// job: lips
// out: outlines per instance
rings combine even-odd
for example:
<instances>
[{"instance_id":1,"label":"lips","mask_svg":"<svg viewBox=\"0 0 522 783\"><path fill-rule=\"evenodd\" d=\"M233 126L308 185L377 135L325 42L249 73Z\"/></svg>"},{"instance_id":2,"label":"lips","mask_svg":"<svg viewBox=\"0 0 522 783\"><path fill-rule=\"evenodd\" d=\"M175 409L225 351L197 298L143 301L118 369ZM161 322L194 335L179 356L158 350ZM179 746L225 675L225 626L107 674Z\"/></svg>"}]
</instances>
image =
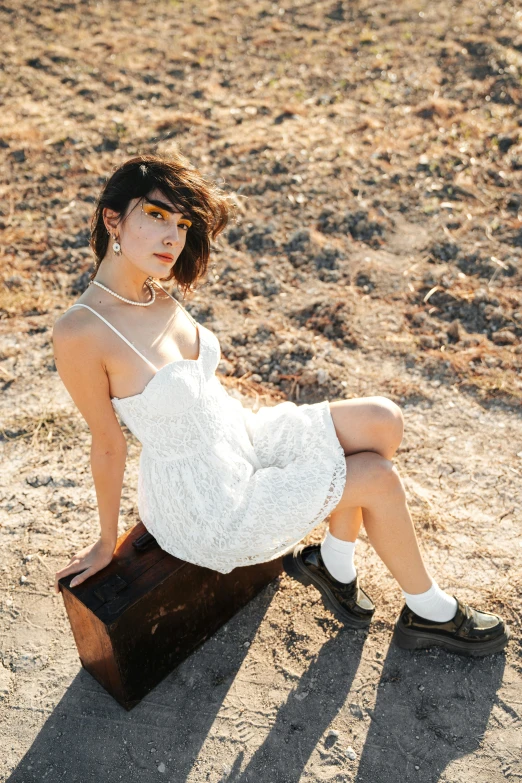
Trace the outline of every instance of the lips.
<instances>
[{"instance_id":1,"label":"lips","mask_svg":"<svg viewBox=\"0 0 522 783\"><path fill-rule=\"evenodd\" d=\"M161 259L167 261L173 261L173 256L170 254L159 254L155 253L156 256Z\"/></svg>"}]
</instances>

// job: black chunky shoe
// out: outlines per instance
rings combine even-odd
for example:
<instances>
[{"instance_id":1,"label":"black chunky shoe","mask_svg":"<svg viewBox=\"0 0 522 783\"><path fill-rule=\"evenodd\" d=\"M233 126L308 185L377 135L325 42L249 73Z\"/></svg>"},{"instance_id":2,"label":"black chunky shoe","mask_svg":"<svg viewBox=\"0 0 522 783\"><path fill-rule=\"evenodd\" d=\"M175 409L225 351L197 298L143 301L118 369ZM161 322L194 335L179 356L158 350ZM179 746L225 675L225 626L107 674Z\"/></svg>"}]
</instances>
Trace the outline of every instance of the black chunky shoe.
<instances>
[{"instance_id":1,"label":"black chunky shoe","mask_svg":"<svg viewBox=\"0 0 522 783\"><path fill-rule=\"evenodd\" d=\"M396 623L392 639L399 647L410 650L426 648L439 645L449 651L468 656L477 657L501 651L505 648L511 635L509 629L500 617L490 613L478 611L463 603L456 598L458 607L454 618L446 622L436 622L425 619L416 614L405 604Z\"/></svg>"},{"instance_id":2,"label":"black chunky shoe","mask_svg":"<svg viewBox=\"0 0 522 783\"><path fill-rule=\"evenodd\" d=\"M369 625L375 610L374 604L358 584L358 576L351 583L343 583L335 579L327 570L321 555L320 545L308 545L298 544L293 551L283 556L283 568L287 574L305 585L313 584L321 593L324 605L331 611L338 620L348 626L355 628L361 628Z\"/></svg>"}]
</instances>

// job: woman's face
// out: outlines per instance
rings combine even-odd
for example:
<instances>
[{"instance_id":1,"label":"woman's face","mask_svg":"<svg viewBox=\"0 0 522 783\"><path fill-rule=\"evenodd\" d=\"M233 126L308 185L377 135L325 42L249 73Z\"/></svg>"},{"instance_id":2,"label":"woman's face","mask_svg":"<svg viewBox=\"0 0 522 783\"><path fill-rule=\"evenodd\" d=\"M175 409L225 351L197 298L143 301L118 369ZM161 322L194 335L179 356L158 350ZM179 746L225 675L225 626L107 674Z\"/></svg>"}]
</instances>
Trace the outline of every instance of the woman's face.
<instances>
[{"instance_id":1,"label":"woman's face","mask_svg":"<svg viewBox=\"0 0 522 783\"><path fill-rule=\"evenodd\" d=\"M156 189L142 199L133 199L129 204L125 219L119 225L113 224L112 233L119 237L122 256L144 273L153 277L166 277L184 248L187 234L192 222L178 210L163 194L160 190ZM107 209L107 218L112 211ZM108 246L112 246L112 238ZM167 253L167 257L160 256Z\"/></svg>"}]
</instances>

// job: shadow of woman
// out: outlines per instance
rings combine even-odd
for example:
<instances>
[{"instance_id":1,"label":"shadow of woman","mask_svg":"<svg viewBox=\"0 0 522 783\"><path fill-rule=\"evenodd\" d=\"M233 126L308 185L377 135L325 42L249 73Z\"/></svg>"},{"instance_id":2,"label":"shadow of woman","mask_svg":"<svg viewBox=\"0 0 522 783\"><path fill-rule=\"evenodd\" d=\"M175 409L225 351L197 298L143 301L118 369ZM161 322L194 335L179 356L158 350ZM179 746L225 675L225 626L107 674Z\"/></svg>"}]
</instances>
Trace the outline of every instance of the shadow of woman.
<instances>
[{"instance_id":1,"label":"shadow of woman","mask_svg":"<svg viewBox=\"0 0 522 783\"><path fill-rule=\"evenodd\" d=\"M436 783L449 763L477 749L485 732L492 708L497 700L496 693L501 684L505 665L505 653L474 659L449 653L439 648L433 648L413 654L391 645L384 663L374 709L366 709L371 720L356 776L356 783L376 783L381 780L390 783L406 783L411 780L426 783Z\"/></svg>"},{"instance_id":2,"label":"shadow of woman","mask_svg":"<svg viewBox=\"0 0 522 783\"><path fill-rule=\"evenodd\" d=\"M239 753L226 780L231 783L297 783L301 780L304 769L313 751L318 749L324 763L333 765L331 771L335 776L343 770L346 760L331 753L327 740L322 748L318 747L320 739L345 702L359 666L362 653L368 630L342 629L322 646L317 657L300 679L297 689L292 691L280 709L268 735L252 756L246 767L240 773L244 752Z\"/></svg>"}]
</instances>

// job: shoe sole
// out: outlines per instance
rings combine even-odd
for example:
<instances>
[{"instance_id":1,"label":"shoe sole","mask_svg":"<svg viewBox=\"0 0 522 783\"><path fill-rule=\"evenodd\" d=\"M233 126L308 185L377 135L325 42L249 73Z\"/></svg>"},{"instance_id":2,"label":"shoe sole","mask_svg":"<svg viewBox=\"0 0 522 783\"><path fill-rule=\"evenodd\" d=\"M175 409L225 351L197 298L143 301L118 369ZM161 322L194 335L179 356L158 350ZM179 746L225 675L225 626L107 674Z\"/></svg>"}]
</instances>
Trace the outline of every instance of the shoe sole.
<instances>
[{"instance_id":1,"label":"shoe sole","mask_svg":"<svg viewBox=\"0 0 522 783\"><path fill-rule=\"evenodd\" d=\"M313 585L320 592L324 606L341 622L346 626L359 629L368 627L371 623L372 617L366 620L357 618L348 613L338 604L326 583L316 577L312 577L300 564L292 551L283 557L282 564L284 569L287 574L301 583L306 586Z\"/></svg>"},{"instance_id":2,"label":"shoe sole","mask_svg":"<svg viewBox=\"0 0 522 783\"><path fill-rule=\"evenodd\" d=\"M434 646L439 646L451 652L471 657L480 657L502 651L506 646L511 635L509 628L505 628L505 633L495 639L482 643L467 643L463 641L449 639L448 637L408 630L396 625L392 638L393 642L400 648L409 650L424 649Z\"/></svg>"}]
</instances>

